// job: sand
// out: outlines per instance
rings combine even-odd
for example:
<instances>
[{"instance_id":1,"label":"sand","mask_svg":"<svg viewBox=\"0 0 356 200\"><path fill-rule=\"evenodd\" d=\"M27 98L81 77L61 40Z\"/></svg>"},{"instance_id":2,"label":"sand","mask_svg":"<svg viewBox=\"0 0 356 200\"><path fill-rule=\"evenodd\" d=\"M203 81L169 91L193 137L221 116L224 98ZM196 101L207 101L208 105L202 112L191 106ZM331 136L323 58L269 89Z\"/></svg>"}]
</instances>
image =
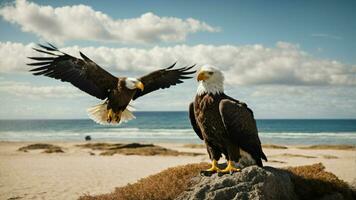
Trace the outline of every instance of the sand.
<instances>
[{"instance_id":1,"label":"sand","mask_svg":"<svg viewBox=\"0 0 356 200\"><path fill-rule=\"evenodd\" d=\"M27 152L21 152L16 149L36 142L0 142L0 199L76 199L84 193L95 194L107 193L114 190L115 187L126 185L128 183L133 183L141 178L161 171L166 168L185 164L205 161L210 162L204 148L188 148L181 144L157 144L167 148L185 152L191 152L204 153L204 155L198 156L137 156L133 155L129 156L120 155L106 156L99 156L99 151L94 151L77 147L75 145L84 143L64 142L45 142L63 147L64 153L54 153L50 154L42 153L42 150L35 150ZM325 165L327 171L330 171L342 179L350 183L356 182L356 150L323 150L299 149L295 146L287 146L289 149L263 149L271 162L263 163L266 165L277 167L296 166L316 163L321 162ZM89 151L94 153L97 155L90 155Z\"/></svg>"}]
</instances>

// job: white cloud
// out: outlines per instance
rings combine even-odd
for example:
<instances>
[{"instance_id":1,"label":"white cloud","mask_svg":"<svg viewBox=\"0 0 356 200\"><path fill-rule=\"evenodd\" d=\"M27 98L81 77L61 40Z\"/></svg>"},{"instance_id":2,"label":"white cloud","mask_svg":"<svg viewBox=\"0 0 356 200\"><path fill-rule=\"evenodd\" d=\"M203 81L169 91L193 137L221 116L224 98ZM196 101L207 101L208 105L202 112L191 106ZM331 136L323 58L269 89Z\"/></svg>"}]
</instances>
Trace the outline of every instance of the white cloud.
<instances>
[{"instance_id":1,"label":"white cloud","mask_svg":"<svg viewBox=\"0 0 356 200\"><path fill-rule=\"evenodd\" d=\"M198 63L198 66L209 63L216 66L225 72L226 80L228 84L253 85L267 85L271 84L284 85L356 85L356 65L345 64L337 61L318 58L312 56L301 50L298 45L282 42L278 42L275 47L270 48L259 45L248 45L242 46L224 45L220 46L208 45L198 45L194 46L178 45L171 47L154 47L150 49L128 48L86 47L81 48L77 46L64 48L62 50L68 52L73 55L78 56L78 51L80 50L103 67L117 75L124 76L128 74L141 75L150 71L167 66L178 60L178 66ZM0 72L12 72L22 70L28 70L24 63L30 61L25 58L35 53L29 48L34 44L23 45L23 44L7 42L3 43L0 42Z\"/></svg>"},{"instance_id":2,"label":"white cloud","mask_svg":"<svg viewBox=\"0 0 356 200\"><path fill-rule=\"evenodd\" d=\"M20 97L26 97L38 99L47 98L74 98L79 97L85 95L80 91L74 87L62 86L36 86L26 82L5 81L1 81L3 82L0 82L0 93L6 93L14 95Z\"/></svg>"},{"instance_id":3,"label":"white cloud","mask_svg":"<svg viewBox=\"0 0 356 200\"><path fill-rule=\"evenodd\" d=\"M195 33L201 31L214 32L219 31L219 28L213 27L204 22L192 18L184 19L173 17L161 17L149 12L141 15L137 18L125 19L114 19L102 12L93 10L90 6L80 5L67 6L54 8L50 6L44 6L24 0L18 0L13 4L9 4L0 8L0 14L6 21L20 25L22 31L34 33L42 38L51 41L62 42L68 40L80 40L105 41L127 43L135 43L170 42L175 42L184 41L188 34Z\"/></svg>"},{"instance_id":4,"label":"white cloud","mask_svg":"<svg viewBox=\"0 0 356 200\"><path fill-rule=\"evenodd\" d=\"M29 68L24 64L28 61L26 58L27 56L34 55L34 51L30 48L35 46L36 45L32 43L27 45L23 45L22 43L4 42L0 42L0 72L7 72L28 71Z\"/></svg>"},{"instance_id":5,"label":"white cloud","mask_svg":"<svg viewBox=\"0 0 356 200\"><path fill-rule=\"evenodd\" d=\"M236 87L231 91L227 91L227 94L243 94L239 95L241 99L246 101L249 106L253 109L258 118L337 118L355 118L356 114L355 110L356 106L356 92L353 86L336 86L332 87L316 86L306 86L261 85L257 86Z\"/></svg>"}]
</instances>

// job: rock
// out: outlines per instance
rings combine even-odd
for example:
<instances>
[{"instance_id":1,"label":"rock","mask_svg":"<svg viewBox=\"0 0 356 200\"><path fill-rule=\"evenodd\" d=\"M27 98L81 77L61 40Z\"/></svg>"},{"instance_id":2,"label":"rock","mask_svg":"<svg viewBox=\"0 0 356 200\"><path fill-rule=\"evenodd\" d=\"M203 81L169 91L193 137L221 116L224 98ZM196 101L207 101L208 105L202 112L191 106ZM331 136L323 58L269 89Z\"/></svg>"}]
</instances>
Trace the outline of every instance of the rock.
<instances>
[{"instance_id":1,"label":"rock","mask_svg":"<svg viewBox=\"0 0 356 200\"><path fill-rule=\"evenodd\" d=\"M298 199L294 191L294 187L288 172L276 168L268 167L261 168L257 166L251 166L245 168L240 172L232 174L227 174L219 177L216 173L209 177L201 176L197 176L193 178L191 186L184 192L175 199L180 200L184 200L188 199L193 200L203 200L207 199L212 200L232 200L230 199L239 200L276 200L280 199L287 200L291 200Z\"/></svg>"},{"instance_id":2,"label":"rock","mask_svg":"<svg viewBox=\"0 0 356 200\"><path fill-rule=\"evenodd\" d=\"M91 141L92 139L90 135L86 135L88 136L85 136L85 141Z\"/></svg>"}]
</instances>

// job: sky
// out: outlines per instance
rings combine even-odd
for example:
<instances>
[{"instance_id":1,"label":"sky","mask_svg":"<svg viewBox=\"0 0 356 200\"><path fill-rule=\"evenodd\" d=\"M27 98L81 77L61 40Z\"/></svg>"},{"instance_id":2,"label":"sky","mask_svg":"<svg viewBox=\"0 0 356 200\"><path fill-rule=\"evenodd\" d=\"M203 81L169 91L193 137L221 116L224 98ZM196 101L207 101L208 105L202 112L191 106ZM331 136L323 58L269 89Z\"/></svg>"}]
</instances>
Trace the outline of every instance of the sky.
<instances>
[{"instance_id":1,"label":"sky","mask_svg":"<svg viewBox=\"0 0 356 200\"><path fill-rule=\"evenodd\" d=\"M0 119L59 119L88 118L85 109L101 101L80 91L70 84L46 77L36 77L29 73L28 56L38 55L31 48L40 43L50 42L74 56L78 56L80 50L111 73L117 76L139 77L154 70L166 67L178 60L177 66L197 64L197 68L205 64L213 65L223 71L225 78L225 93L248 104L258 119L270 119L301 118L306 119L333 118L356 118L356 24L355 1L331 1L327 0L313 1L253 1L130 1L29 1L23 0L11 1L5 0L0 2ZM155 92L138 99L133 103L137 111L187 111L189 103L193 101L196 91L197 83L194 78L177 86Z\"/></svg>"}]
</instances>

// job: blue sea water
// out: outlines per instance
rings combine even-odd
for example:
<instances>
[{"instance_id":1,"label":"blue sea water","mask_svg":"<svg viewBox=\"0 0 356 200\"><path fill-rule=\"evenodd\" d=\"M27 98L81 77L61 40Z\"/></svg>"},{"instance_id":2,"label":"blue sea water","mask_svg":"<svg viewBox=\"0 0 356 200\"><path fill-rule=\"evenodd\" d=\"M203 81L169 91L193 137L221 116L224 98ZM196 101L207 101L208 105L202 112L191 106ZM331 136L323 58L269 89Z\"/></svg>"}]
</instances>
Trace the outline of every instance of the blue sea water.
<instances>
[{"instance_id":1,"label":"blue sea water","mask_svg":"<svg viewBox=\"0 0 356 200\"><path fill-rule=\"evenodd\" d=\"M164 142L199 143L200 139L195 134L190 125L188 113L184 112L135 112L136 119L118 126L106 126L100 125L88 119L62 120L0 120L0 141L82 141L86 135L89 135L95 140L150 142ZM270 119L257 120L257 124L260 138L263 143L285 144L351 144L356 145L356 120L352 119L348 120L335 120L331 119L323 120L294 120L286 119L284 120Z\"/></svg>"}]
</instances>

